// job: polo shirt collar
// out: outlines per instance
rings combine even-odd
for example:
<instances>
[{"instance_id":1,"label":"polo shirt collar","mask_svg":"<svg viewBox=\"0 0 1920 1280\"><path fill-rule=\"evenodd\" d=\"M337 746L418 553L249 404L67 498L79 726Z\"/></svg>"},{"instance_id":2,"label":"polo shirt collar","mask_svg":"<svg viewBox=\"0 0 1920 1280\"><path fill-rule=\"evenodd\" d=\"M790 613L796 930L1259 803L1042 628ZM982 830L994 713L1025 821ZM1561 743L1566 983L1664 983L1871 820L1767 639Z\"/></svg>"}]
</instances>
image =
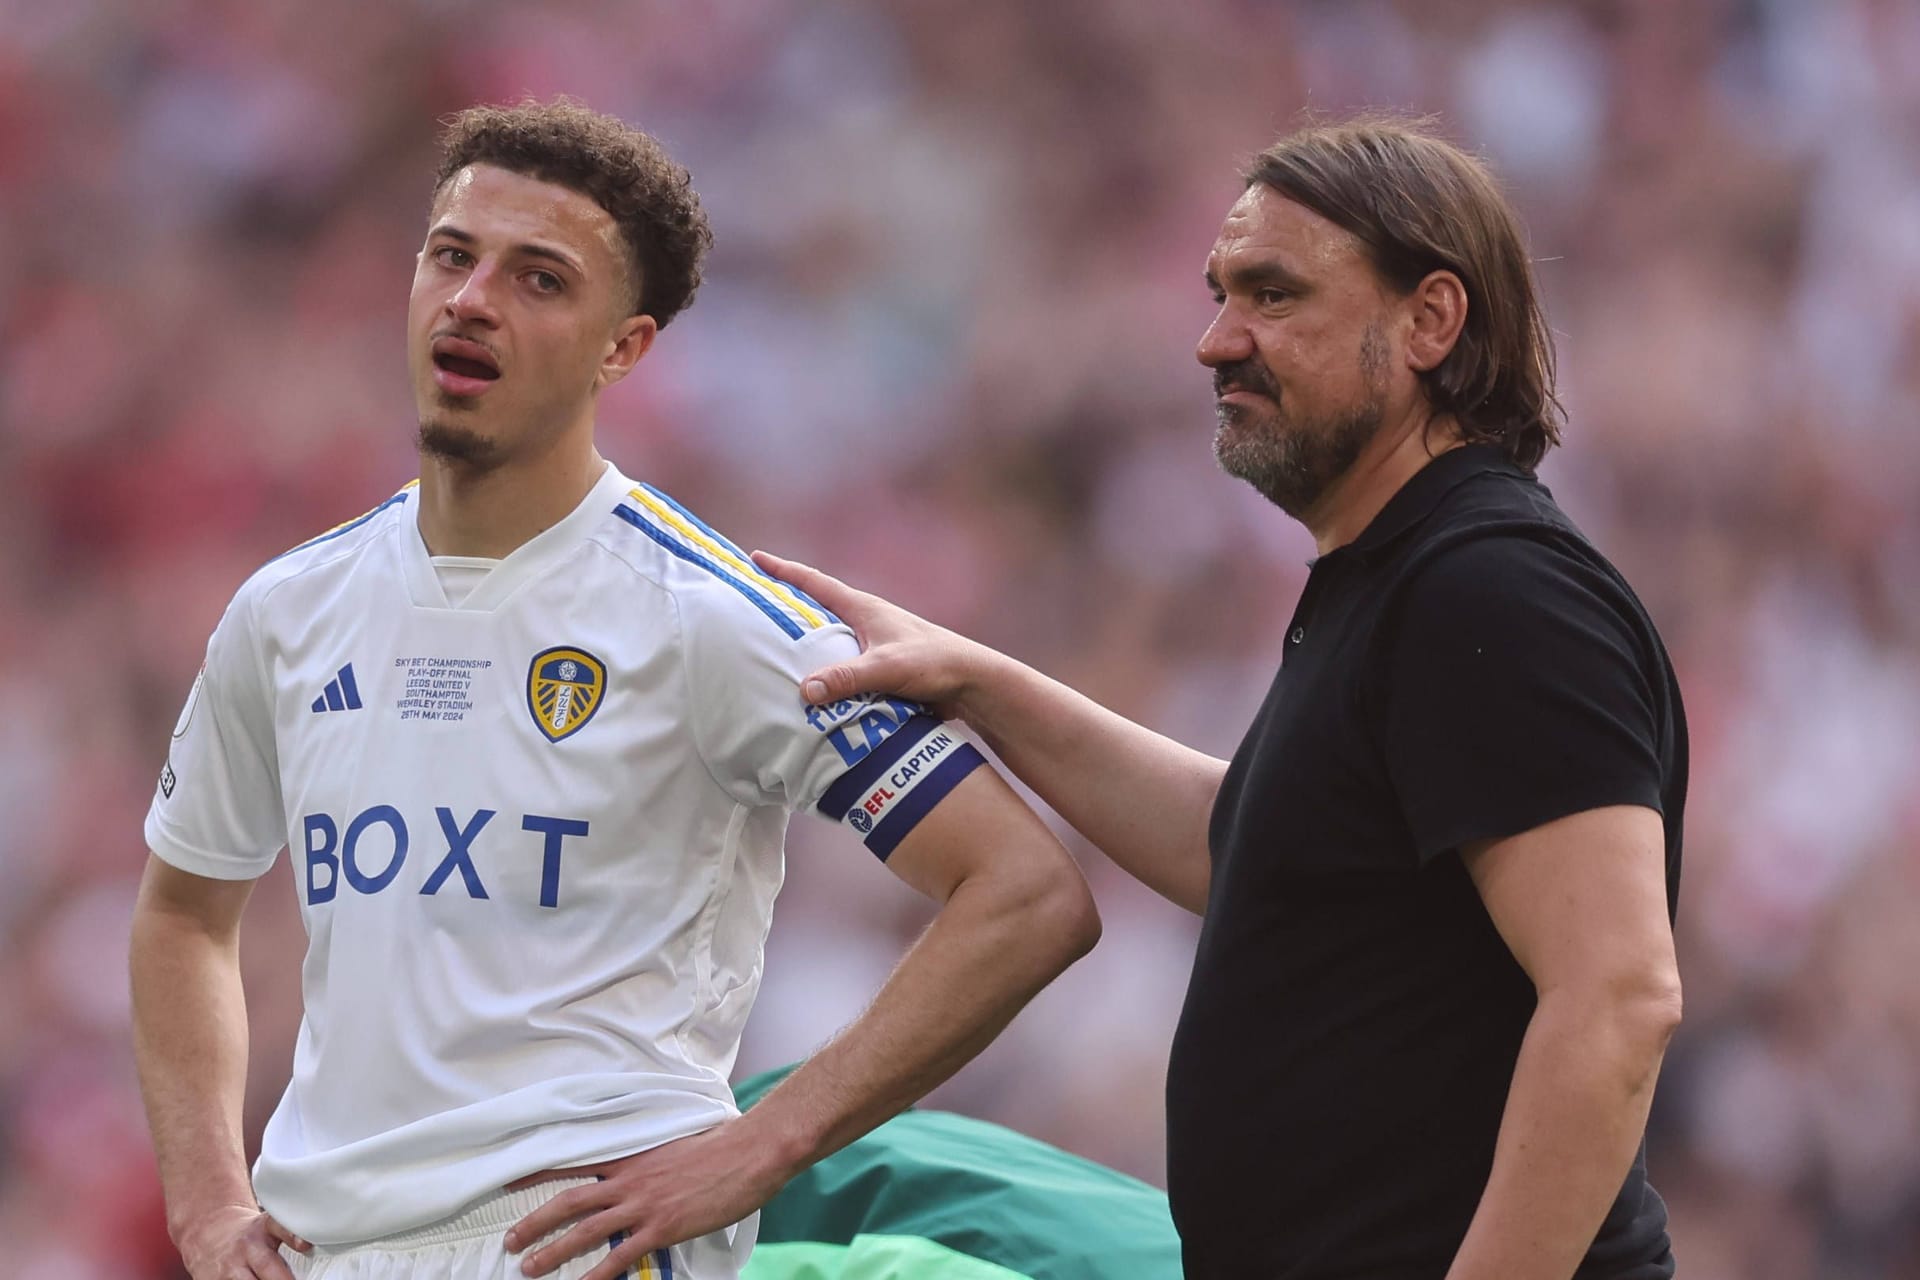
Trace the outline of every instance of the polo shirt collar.
<instances>
[{"instance_id":1,"label":"polo shirt collar","mask_svg":"<svg viewBox=\"0 0 1920 1280\"><path fill-rule=\"evenodd\" d=\"M1524 477L1528 474L1491 444L1465 444L1443 452L1414 474L1388 501L1363 531L1346 548L1362 554L1377 551L1425 519L1451 489L1472 477L1494 471Z\"/></svg>"}]
</instances>

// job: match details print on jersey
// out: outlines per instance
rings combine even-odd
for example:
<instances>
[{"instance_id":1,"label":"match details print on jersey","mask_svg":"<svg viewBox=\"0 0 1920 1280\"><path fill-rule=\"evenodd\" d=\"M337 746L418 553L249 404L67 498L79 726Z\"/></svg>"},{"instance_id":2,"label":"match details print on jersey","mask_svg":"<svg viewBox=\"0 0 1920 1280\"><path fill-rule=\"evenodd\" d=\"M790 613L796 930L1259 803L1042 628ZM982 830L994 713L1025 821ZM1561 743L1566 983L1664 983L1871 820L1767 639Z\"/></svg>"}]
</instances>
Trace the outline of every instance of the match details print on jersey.
<instances>
[{"instance_id":1,"label":"match details print on jersey","mask_svg":"<svg viewBox=\"0 0 1920 1280\"><path fill-rule=\"evenodd\" d=\"M540 870L533 902L549 911L560 908L563 859L570 839L589 836L593 825L588 817L537 813L512 814L496 826L497 808L410 804L397 801L369 805L354 812L309 812L299 815L300 842L294 849L309 908L333 902L343 890L369 896L396 888L430 898L446 891L477 901L494 899L482 867L537 863ZM398 722L462 723L476 708L476 680L483 703L496 661L485 657L438 654L400 656L368 667L389 674L375 685L376 707ZM608 667L598 656L576 644L543 647L526 664L525 708L530 721L547 742L558 744L586 727L600 707L608 685ZM365 705L351 660L340 667L310 707L313 713L361 710Z\"/></svg>"}]
</instances>

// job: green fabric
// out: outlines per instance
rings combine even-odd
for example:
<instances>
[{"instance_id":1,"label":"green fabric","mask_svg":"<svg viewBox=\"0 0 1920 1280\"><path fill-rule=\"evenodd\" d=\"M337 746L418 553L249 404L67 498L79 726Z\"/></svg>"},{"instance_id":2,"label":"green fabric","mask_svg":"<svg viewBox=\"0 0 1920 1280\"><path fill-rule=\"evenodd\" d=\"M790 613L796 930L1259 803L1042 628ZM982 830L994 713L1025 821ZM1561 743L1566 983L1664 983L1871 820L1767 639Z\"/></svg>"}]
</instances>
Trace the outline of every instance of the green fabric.
<instances>
[{"instance_id":1,"label":"green fabric","mask_svg":"<svg viewBox=\"0 0 1920 1280\"><path fill-rule=\"evenodd\" d=\"M890 1280L912 1276L916 1280L1032 1280L1001 1266L956 1252L924 1238L907 1236L860 1235L850 1244L795 1242L757 1244L740 1280Z\"/></svg>"},{"instance_id":2,"label":"green fabric","mask_svg":"<svg viewBox=\"0 0 1920 1280\"><path fill-rule=\"evenodd\" d=\"M919 1238L1034 1280L1180 1280L1180 1247L1163 1191L1000 1126L955 1114L917 1110L904 1113L797 1177L761 1211L760 1238L764 1245L795 1243L847 1245L868 1236ZM757 1280L842 1280L929 1275L911 1267L894 1271L753 1273ZM787 1073L783 1070L754 1077L735 1090L742 1107L750 1107Z\"/></svg>"}]
</instances>

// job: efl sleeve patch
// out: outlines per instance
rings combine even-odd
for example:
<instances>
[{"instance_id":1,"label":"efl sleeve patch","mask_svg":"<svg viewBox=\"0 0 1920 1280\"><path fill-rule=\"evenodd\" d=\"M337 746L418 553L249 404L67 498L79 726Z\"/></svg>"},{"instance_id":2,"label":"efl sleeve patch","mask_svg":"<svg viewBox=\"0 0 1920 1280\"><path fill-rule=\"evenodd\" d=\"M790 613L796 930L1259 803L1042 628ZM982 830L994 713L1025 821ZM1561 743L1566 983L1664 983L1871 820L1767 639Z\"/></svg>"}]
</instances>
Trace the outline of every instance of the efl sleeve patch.
<instances>
[{"instance_id":1,"label":"efl sleeve patch","mask_svg":"<svg viewBox=\"0 0 1920 1280\"><path fill-rule=\"evenodd\" d=\"M817 807L830 820L845 823L861 836L869 850L884 861L904 838L961 780L986 761L978 749L961 735L955 726L923 714L913 716L830 787Z\"/></svg>"}]
</instances>

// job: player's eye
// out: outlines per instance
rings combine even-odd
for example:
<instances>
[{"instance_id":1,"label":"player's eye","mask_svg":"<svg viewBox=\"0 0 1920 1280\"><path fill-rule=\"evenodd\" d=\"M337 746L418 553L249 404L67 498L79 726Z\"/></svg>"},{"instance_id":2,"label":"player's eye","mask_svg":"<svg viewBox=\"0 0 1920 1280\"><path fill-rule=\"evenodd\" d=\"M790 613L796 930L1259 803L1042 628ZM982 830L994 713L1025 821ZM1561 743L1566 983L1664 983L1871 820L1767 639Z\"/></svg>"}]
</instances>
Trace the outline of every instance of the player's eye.
<instances>
[{"instance_id":1,"label":"player's eye","mask_svg":"<svg viewBox=\"0 0 1920 1280\"><path fill-rule=\"evenodd\" d=\"M444 266L457 269L464 268L472 264L473 259L466 251L455 246L443 245L433 251L434 260Z\"/></svg>"},{"instance_id":2,"label":"player's eye","mask_svg":"<svg viewBox=\"0 0 1920 1280\"><path fill-rule=\"evenodd\" d=\"M547 293L560 293L564 287L564 283L558 275L550 271L536 270L528 274L528 278L538 292Z\"/></svg>"},{"instance_id":3,"label":"player's eye","mask_svg":"<svg viewBox=\"0 0 1920 1280\"><path fill-rule=\"evenodd\" d=\"M1266 287L1256 291L1255 298L1257 304L1266 307L1277 306L1283 303L1289 295L1285 290L1274 287Z\"/></svg>"}]
</instances>

